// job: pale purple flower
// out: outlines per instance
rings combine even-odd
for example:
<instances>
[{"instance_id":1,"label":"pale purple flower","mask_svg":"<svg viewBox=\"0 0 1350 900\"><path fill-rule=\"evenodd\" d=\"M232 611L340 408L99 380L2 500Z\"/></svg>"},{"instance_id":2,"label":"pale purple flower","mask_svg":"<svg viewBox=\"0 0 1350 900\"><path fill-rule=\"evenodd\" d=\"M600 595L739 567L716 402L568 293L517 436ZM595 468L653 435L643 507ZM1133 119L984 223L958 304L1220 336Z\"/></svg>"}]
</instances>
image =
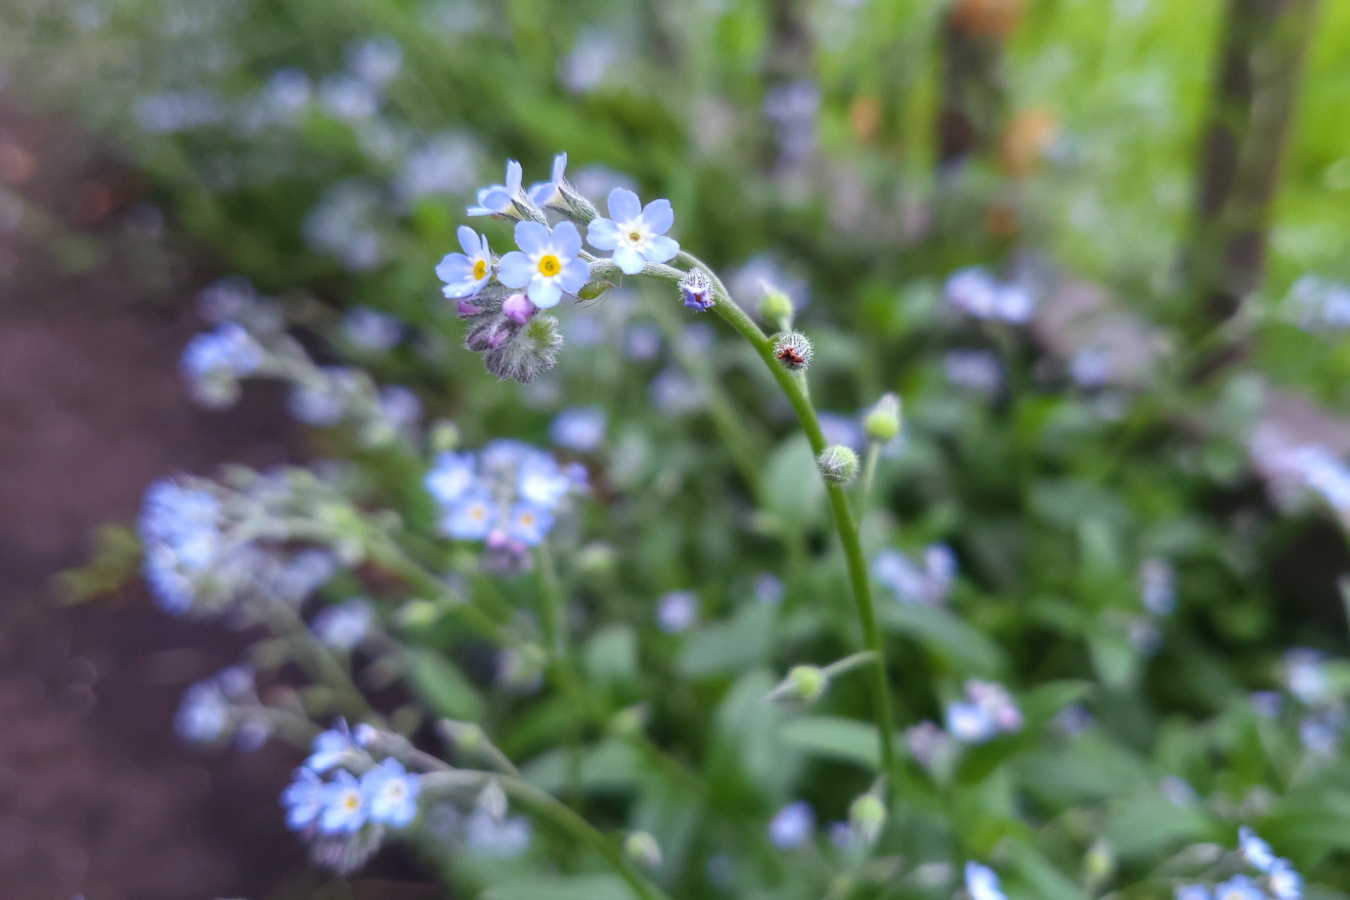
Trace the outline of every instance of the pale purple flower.
<instances>
[{"instance_id":1,"label":"pale purple flower","mask_svg":"<svg viewBox=\"0 0 1350 900\"><path fill-rule=\"evenodd\" d=\"M521 221L516 224L515 237L519 250L508 253L500 260L498 278L503 285L513 288L526 288L527 297L539 308L546 309L557 305L564 293L575 293L583 287L590 275L590 266L578 257L581 247L581 236L571 221L562 222L552 229L533 221Z\"/></svg>"},{"instance_id":2,"label":"pale purple flower","mask_svg":"<svg viewBox=\"0 0 1350 900\"><path fill-rule=\"evenodd\" d=\"M815 821L814 811L806 801L797 801L781 808L769 822L768 829L770 841L777 847L784 850L796 850L805 845L814 831Z\"/></svg>"},{"instance_id":3,"label":"pale purple flower","mask_svg":"<svg viewBox=\"0 0 1350 900\"><path fill-rule=\"evenodd\" d=\"M608 196L609 218L597 217L588 226L587 241L596 249L613 251L613 259L623 273L632 275L640 273L647 262L664 263L674 258L680 252L678 243L664 234L673 226L674 217L670 202L665 199L654 200L642 208L638 195L624 188L615 188Z\"/></svg>"},{"instance_id":4,"label":"pale purple flower","mask_svg":"<svg viewBox=\"0 0 1350 900\"><path fill-rule=\"evenodd\" d=\"M465 298L477 294L490 280L493 270L492 259L487 237L481 236L468 226L460 226L457 235L463 252L446 254L435 269L437 277L444 281L443 293L446 298Z\"/></svg>"}]
</instances>

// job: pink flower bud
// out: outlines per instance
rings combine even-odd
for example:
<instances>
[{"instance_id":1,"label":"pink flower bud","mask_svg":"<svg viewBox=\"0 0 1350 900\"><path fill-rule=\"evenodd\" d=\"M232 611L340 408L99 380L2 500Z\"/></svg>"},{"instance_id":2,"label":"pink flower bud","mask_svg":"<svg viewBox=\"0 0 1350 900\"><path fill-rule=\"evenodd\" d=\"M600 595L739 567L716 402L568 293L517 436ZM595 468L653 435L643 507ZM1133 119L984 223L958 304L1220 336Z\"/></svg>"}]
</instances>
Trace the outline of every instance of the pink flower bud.
<instances>
[{"instance_id":1,"label":"pink flower bud","mask_svg":"<svg viewBox=\"0 0 1350 900\"><path fill-rule=\"evenodd\" d=\"M524 325L536 311L536 307L524 293L517 293L509 296L504 300L502 308L503 314L509 319L517 324Z\"/></svg>"},{"instance_id":2,"label":"pink flower bud","mask_svg":"<svg viewBox=\"0 0 1350 900\"><path fill-rule=\"evenodd\" d=\"M457 313L462 318L470 318L476 316L482 311L481 308L464 299L457 300Z\"/></svg>"}]
</instances>

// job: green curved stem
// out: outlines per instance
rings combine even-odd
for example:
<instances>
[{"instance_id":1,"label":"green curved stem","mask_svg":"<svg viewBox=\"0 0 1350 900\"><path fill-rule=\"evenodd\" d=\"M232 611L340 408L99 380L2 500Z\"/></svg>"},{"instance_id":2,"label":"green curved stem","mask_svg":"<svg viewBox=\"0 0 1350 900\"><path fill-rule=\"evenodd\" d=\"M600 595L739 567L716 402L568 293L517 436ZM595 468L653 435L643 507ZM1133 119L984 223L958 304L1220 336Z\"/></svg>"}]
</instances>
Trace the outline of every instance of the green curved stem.
<instances>
[{"instance_id":1,"label":"green curved stem","mask_svg":"<svg viewBox=\"0 0 1350 900\"><path fill-rule=\"evenodd\" d=\"M593 848L642 900L669 900L668 895L645 878L619 848L577 813L550 794L521 779L509 775L438 767L436 771L421 777L423 792L448 792L465 789L478 790L495 779L508 797L576 840Z\"/></svg>"},{"instance_id":2,"label":"green curved stem","mask_svg":"<svg viewBox=\"0 0 1350 900\"><path fill-rule=\"evenodd\" d=\"M826 489L832 514L844 553L849 578L866 649L876 654L872 669L873 714L877 730L883 774L891 775L895 768L891 703L883 644L877 623L866 566L856 526L843 487L826 483ZM760 356L791 405L815 455L825 451L826 442L816 413L807 394L804 378L799 381L774 358L772 341L734 300L716 273L691 254L681 252L675 261L702 270L713 282L716 298L713 310L737 332ZM676 285L686 274L675 267L649 263L640 273ZM619 278L623 275L610 260L598 259L592 262L592 275Z\"/></svg>"}]
</instances>

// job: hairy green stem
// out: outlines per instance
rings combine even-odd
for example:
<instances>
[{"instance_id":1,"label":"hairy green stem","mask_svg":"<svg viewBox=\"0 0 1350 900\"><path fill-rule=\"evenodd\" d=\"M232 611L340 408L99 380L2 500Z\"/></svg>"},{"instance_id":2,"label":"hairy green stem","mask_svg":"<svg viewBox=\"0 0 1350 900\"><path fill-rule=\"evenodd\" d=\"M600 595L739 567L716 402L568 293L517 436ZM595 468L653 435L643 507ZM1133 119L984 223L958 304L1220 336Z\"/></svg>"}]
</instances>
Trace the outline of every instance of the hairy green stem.
<instances>
[{"instance_id":1,"label":"hairy green stem","mask_svg":"<svg viewBox=\"0 0 1350 900\"><path fill-rule=\"evenodd\" d=\"M294 652L294 659L311 680L332 690L338 699L338 705L346 714L379 723L382 720L369 704L344 667L326 646L317 639L294 609L283 601L268 599L261 604L260 615L270 631L290 644Z\"/></svg>"},{"instance_id":2,"label":"hairy green stem","mask_svg":"<svg viewBox=\"0 0 1350 900\"><path fill-rule=\"evenodd\" d=\"M868 447L856 499L855 526L860 526L862 521L873 484L880 454L880 444L870 441Z\"/></svg>"},{"instance_id":3,"label":"hairy green stem","mask_svg":"<svg viewBox=\"0 0 1350 900\"><path fill-rule=\"evenodd\" d=\"M876 725L883 773L889 775L894 771L893 722L883 643L877 623L866 566L856 526L842 486L826 483L826 489L832 514L842 547L865 647L876 655L872 670L873 714ZM805 379L797 379L774 358L772 341L734 300L716 273L691 254L681 252L675 261L702 270L713 282L716 300L713 310L737 332L760 356L791 405L815 455L822 453L827 446L819 420L805 388ZM641 274L677 285L686 273L670 266L649 263ZM619 277L618 266L607 260L595 260L592 264L592 275Z\"/></svg>"}]
</instances>

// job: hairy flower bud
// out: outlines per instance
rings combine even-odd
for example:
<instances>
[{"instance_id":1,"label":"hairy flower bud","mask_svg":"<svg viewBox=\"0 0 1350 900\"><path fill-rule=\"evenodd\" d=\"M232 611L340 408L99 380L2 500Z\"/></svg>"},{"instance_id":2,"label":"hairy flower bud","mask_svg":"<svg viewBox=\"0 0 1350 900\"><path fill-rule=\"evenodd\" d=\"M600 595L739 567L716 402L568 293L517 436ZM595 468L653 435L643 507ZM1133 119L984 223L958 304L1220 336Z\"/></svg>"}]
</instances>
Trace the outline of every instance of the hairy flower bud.
<instances>
[{"instance_id":1,"label":"hairy flower bud","mask_svg":"<svg viewBox=\"0 0 1350 900\"><path fill-rule=\"evenodd\" d=\"M508 319L519 325L524 325L536 312L537 308L524 293L515 293L510 295L503 301L502 312Z\"/></svg>"},{"instance_id":2,"label":"hairy flower bud","mask_svg":"<svg viewBox=\"0 0 1350 900\"><path fill-rule=\"evenodd\" d=\"M526 385L540 374L553 368L557 361L557 352L564 342L556 318L546 315L536 315L505 340L494 346L488 347L484 353L484 364L488 371L502 380L510 379Z\"/></svg>"},{"instance_id":3,"label":"hairy flower bud","mask_svg":"<svg viewBox=\"0 0 1350 900\"><path fill-rule=\"evenodd\" d=\"M793 372L802 371L808 368L812 359L814 351L811 341L801 333L794 330L777 336L773 345L773 353L776 360L786 369Z\"/></svg>"},{"instance_id":4,"label":"hairy flower bud","mask_svg":"<svg viewBox=\"0 0 1350 900\"><path fill-rule=\"evenodd\" d=\"M459 445L461 437L458 427L448 419L437 419L430 427L427 439L428 446L432 453L436 453L452 451Z\"/></svg>"},{"instance_id":5,"label":"hairy flower bud","mask_svg":"<svg viewBox=\"0 0 1350 900\"><path fill-rule=\"evenodd\" d=\"M864 430L867 438L871 443L885 444L896 438L901 431L901 404L898 396L893 393L888 393L882 397L864 419Z\"/></svg>"},{"instance_id":6,"label":"hairy flower bud","mask_svg":"<svg viewBox=\"0 0 1350 900\"><path fill-rule=\"evenodd\" d=\"M824 450L817 459L819 471L826 482L835 485L846 485L852 482L858 474L859 462L856 452L844 445L832 445Z\"/></svg>"},{"instance_id":7,"label":"hairy flower bud","mask_svg":"<svg viewBox=\"0 0 1350 900\"><path fill-rule=\"evenodd\" d=\"M715 305L716 301L713 293L713 286L710 278L700 269L692 269L677 285L682 293L684 306L697 311L706 311Z\"/></svg>"},{"instance_id":8,"label":"hairy flower bud","mask_svg":"<svg viewBox=\"0 0 1350 900\"><path fill-rule=\"evenodd\" d=\"M880 835L887 819L887 812L885 806L879 797L870 792L858 796L849 806L849 823L854 833L867 845L872 845Z\"/></svg>"},{"instance_id":9,"label":"hairy flower bud","mask_svg":"<svg viewBox=\"0 0 1350 900\"><path fill-rule=\"evenodd\" d=\"M660 846L655 837L646 831L636 831L628 834L624 842L624 850L627 856L635 862L649 869L658 869L662 864L662 855Z\"/></svg>"}]
</instances>

